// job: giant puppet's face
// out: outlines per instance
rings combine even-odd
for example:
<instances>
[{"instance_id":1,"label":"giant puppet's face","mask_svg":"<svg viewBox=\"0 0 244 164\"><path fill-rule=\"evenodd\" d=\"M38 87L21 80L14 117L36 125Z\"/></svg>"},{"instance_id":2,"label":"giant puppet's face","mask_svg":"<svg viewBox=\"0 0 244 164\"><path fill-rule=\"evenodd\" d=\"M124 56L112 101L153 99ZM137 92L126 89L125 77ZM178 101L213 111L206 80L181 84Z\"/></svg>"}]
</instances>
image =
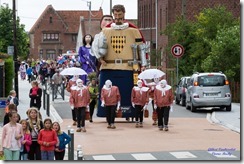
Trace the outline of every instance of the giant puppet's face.
<instances>
[{"instance_id":1,"label":"giant puppet's face","mask_svg":"<svg viewBox=\"0 0 244 164\"><path fill-rule=\"evenodd\" d=\"M85 42L87 43L91 43L91 36L90 35L86 35L85 38Z\"/></svg>"},{"instance_id":2,"label":"giant puppet's face","mask_svg":"<svg viewBox=\"0 0 244 164\"><path fill-rule=\"evenodd\" d=\"M100 26L102 30L106 25L107 25L113 21L112 17L105 17L107 16L103 17L102 22L101 20L101 25Z\"/></svg>"},{"instance_id":3,"label":"giant puppet's face","mask_svg":"<svg viewBox=\"0 0 244 164\"><path fill-rule=\"evenodd\" d=\"M121 11L115 11L113 12L115 24L118 25L122 25L124 21L124 17L125 13Z\"/></svg>"}]
</instances>

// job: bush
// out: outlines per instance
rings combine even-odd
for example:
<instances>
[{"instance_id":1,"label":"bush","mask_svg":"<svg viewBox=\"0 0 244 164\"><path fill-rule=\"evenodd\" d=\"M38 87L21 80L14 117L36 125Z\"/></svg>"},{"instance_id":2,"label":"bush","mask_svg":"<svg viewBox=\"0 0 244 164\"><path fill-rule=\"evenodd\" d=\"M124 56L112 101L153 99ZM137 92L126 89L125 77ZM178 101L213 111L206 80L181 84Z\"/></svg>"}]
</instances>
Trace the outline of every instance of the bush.
<instances>
[{"instance_id":1,"label":"bush","mask_svg":"<svg viewBox=\"0 0 244 164\"><path fill-rule=\"evenodd\" d=\"M13 85L14 71L14 63L12 57L12 56L6 59L5 60L5 95L9 95L9 92L13 89Z\"/></svg>"}]
</instances>

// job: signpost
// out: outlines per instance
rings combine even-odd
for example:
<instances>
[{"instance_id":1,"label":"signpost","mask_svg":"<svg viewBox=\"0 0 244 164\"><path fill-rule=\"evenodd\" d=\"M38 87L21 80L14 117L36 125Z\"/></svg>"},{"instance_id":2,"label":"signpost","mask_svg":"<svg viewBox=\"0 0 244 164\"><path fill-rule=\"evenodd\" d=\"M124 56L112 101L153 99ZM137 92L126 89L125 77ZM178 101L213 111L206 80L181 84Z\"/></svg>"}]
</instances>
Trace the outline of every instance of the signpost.
<instances>
[{"instance_id":1,"label":"signpost","mask_svg":"<svg viewBox=\"0 0 244 164\"><path fill-rule=\"evenodd\" d=\"M184 51L184 50L183 46L179 44L176 44L171 47L171 52L173 56L177 58L176 61L177 59L177 83L178 81L178 57L179 59L182 55L183 57Z\"/></svg>"},{"instance_id":2,"label":"signpost","mask_svg":"<svg viewBox=\"0 0 244 164\"><path fill-rule=\"evenodd\" d=\"M7 51L8 55L14 55L14 46L8 46L8 47Z\"/></svg>"}]
</instances>

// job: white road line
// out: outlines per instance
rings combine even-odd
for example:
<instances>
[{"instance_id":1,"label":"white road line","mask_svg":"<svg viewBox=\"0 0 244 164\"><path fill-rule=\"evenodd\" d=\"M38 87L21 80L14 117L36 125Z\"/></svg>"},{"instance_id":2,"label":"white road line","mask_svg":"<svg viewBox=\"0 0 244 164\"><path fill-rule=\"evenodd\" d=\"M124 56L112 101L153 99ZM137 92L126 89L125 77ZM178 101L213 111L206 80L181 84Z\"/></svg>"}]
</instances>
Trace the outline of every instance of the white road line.
<instances>
[{"instance_id":1,"label":"white road line","mask_svg":"<svg viewBox=\"0 0 244 164\"><path fill-rule=\"evenodd\" d=\"M139 154L130 154L137 160L158 160L150 153L141 153Z\"/></svg>"},{"instance_id":2,"label":"white road line","mask_svg":"<svg viewBox=\"0 0 244 164\"><path fill-rule=\"evenodd\" d=\"M179 159L192 158L198 158L196 156L189 152L170 152L170 154L171 154L177 158Z\"/></svg>"},{"instance_id":3,"label":"white road line","mask_svg":"<svg viewBox=\"0 0 244 164\"><path fill-rule=\"evenodd\" d=\"M93 156L94 160L115 160L115 158L111 155L96 155L98 156Z\"/></svg>"}]
</instances>

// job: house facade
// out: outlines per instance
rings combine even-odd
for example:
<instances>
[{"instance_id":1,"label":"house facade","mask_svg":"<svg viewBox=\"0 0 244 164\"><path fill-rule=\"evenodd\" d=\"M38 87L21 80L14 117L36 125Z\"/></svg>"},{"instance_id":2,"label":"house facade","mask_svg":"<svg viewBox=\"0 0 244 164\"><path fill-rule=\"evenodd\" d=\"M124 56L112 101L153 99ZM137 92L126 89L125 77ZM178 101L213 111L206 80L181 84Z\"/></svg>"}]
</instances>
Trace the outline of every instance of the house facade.
<instances>
[{"instance_id":1,"label":"house facade","mask_svg":"<svg viewBox=\"0 0 244 164\"><path fill-rule=\"evenodd\" d=\"M102 18L103 12L101 8L98 10L91 10L91 16L89 11L79 10L56 10L49 4L35 23L29 32L30 42L30 53L29 58L40 59L56 59L58 55L65 53L69 50L75 50L76 48L77 37L80 25L81 25L82 29L84 35L89 33L93 36L100 32L100 19Z\"/></svg>"}]
</instances>

